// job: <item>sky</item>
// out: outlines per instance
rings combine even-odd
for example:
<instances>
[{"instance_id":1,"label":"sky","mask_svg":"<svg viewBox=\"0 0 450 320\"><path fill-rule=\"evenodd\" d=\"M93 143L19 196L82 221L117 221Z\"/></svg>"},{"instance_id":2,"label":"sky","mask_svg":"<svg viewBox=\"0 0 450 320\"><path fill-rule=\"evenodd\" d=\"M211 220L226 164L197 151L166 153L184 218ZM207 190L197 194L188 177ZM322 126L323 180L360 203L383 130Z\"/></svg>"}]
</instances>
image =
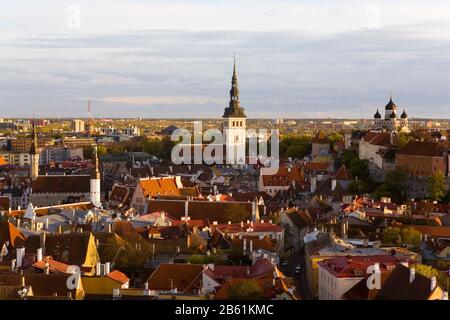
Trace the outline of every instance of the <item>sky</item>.
<instances>
[{"instance_id":1,"label":"sky","mask_svg":"<svg viewBox=\"0 0 450 320\"><path fill-rule=\"evenodd\" d=\"M87 101L92 101L92 115L96 117L189 118L220 118L228 101L234 54L237 61L241 103L249 118L371 118L377 109L383 109L391 94L401 113L405 108L410 117L450 118L450 1L395 0L391 1L342 0L338 1L314 0L225 0L174 1L132 0L67 0L13 1L0 0L0 117L87 117Z\"/></svg>"}]
</instances>

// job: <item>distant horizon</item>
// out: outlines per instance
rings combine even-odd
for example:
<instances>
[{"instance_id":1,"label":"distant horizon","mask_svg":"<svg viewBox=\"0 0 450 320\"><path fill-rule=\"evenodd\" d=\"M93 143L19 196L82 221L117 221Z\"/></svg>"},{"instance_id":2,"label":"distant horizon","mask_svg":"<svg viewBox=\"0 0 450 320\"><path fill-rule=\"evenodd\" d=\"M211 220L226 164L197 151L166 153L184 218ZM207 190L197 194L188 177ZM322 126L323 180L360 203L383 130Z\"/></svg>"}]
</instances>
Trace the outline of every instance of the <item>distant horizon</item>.
<instances>
[{"instance_id":1,"label":"distant horizon","mask_svg":"<svg viewBox=\"0 0 450 320\"><path fill-rule=\"evenodd\" d=\"M448 61L450 54L450 2L442 0L433 1L433 5L419 0L373 1L344 0L338 3L328 0L310 1L272 0L218 0L213 2L202 0L145 1L141 0L113 1L100 0L58 1L44 0L38 1L25 1L3 3L0 19L2 49L0 53L0 117L64 117L79 118L87 116L87 101L92 101L92 115L101 118L190 118L214 118L221 115L228 101L234 55L237 60L241 104L249 118L309 118L370 119L378 108L382 111L391 93L400 113L405 109L409 117L427 119L450 118L450 65Z\"/></svg>"},{"instance_id":2,"label":"distant horizon","mask_svg":"<svg viewBox=\"0 0 450 320\"><path fill-rule=\"evenodd\" d=\"M190 120L194 121L203 120L220 121L224 118L221 117L217 118L191 118L187 117L181 118L172 117L162 118L136 117L95 117L91 118L81 117L35 117L34 119L49 120L83 120L87 121L91 120L103 120L107 119L116 120ZM322 121L326 120L341 121L349 120L350 121L372 121L374 118L293 118L283 117L261 118L247 117L247 120L276 120L281 118L284 121L309 121L318 120ZM409 118L410 121L423 121L427 120L444 121L450 121L450 118ZM12 120L33 120L33 117L3 117L3 119Z\"/></svg>"}]
</instances>

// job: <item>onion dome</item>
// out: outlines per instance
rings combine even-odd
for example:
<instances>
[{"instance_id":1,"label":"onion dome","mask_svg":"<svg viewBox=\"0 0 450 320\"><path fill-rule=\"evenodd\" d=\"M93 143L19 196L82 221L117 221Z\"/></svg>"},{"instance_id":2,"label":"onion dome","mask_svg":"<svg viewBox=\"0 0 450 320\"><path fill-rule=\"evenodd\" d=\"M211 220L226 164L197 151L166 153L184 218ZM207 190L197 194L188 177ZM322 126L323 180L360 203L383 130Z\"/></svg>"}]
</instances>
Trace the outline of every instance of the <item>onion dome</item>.
<instances>
[{"instance_id":1,"label":"onion dome","mask_svg":"<svg viewBox=\"0 0 450 320\"><path fill-rule=\"evenodd\" d=\"M380 115L378 108L377 111L374 116L375 119L381 119L382 118L381 113Z\"/></svg>"},{"instance_id":2,"label":"onion dome","mask_svg":"<svg viewBox=\"0 0 450 320\"><path fill-rule=\"evenodd\" d=\"M408 116L405 111L405 109L401 115L402 120L403 119L407 119L408 117Z\"/></svg>"},{"instance_id":3,"label":"onion dome","mask_svg":"<svg viewBox=\"0 0 450 320\"><path fill-rule=\"evenodd\" d=\"M385 106L385 110L389 111L396 110L397 110L397 106L396 106L394 102L393 104L392 97L393 96L391 96L389 101L387 105Z\"/></svg>"},{"instance_id":4,"label":"onion dome","mask_svg":"<svg viewBox=\"0 0 450 320\"><path fill-rule=\"evenodd\" d=\"M390 117L391 119L395 119L397 116L395 112L395 111L391 113Z\"/></svg>"}]
</instances>

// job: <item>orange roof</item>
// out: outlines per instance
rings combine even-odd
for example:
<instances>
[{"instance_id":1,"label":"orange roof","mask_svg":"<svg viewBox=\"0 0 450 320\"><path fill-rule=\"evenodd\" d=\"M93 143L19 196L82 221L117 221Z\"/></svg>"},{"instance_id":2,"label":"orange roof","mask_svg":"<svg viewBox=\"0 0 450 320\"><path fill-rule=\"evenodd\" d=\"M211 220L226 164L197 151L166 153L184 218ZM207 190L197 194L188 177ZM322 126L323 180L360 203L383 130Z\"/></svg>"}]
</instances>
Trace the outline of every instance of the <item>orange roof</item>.
<instances>
[{"instance_id":1,"label":"orange roof","mask_svg":"<svg viewBox=\"0 0 450 320\"><path fill-rule=\"evenodd\" d=\"M292 182L297 182L302 183L304 179L302 171L297 167L288 168L286 167L280 167L276 175L262 175L263 182L264 186L290 186Z\"/></svg>"},{"instance_id":2,"label":"orange roof","mask_svg":"<svg viewBox=\"0 0 450 320\"><path fill-rule=\"evenodd\" d=\"M7 163L3 156L0 156L0 166L5 165L7 165Z\"/></svg>"},{"instance_id":3,"label":"orange roof","mask_svg":"<svg viewBox=\"0 0 450 320\"><path fill-rule=\"evenodd\" d=\"M326 135L321 129L313 139L312 138L312 143L321 143L325 144L329 143L328 137Z\"/></svg>"},{"instance_id":4,"label":"orange roof","mask_svg":"<svg viewBox=\"0 0 450 320\"><path fill-rule=\"evenodd\" d=\"M350 174L345 165L342 165L338 171L335 176L335 179L340 180L352 180L352 178Z\"/></svg>"},{"instance_id":5,"label":"orange roof","mask_svg":"<svg viewBox=\"0 0 450 320\"><path fill-rule=\"evenodd\" d=\"M155 270L148 280L148 285L150 289L154 290L169 291L176 288L180 292L188 292L197 287L200 287L201 278L202 278L203 265L189 264L163 263Z\"/></svg>"},{"instance_id":6,"label":"orange roof","mask_svg":"<svg viewBox=\"0 0 450 320\"><path fill-rule=\"evenodd\" d=\"M179 196L181 193L176 184L175 178L171 177L164 177L161 178L140 179L139 182L142 189L145 197L153 197L159 195L175 195Z\"/></svg>"},{"instance_id":7,"label":"orange roof","mask_svg":"<svg viewBox=\"0 0 450 320\"><path fill-rule=\"evenodd\" d=\"M311 162L306 164L305 169L308 171L328 171L330 167L330 163L328 162L321 162L317 163Z\"/></svg>"},{"instance_id":8,"label":"orange roof","mask_svg":"<svg viewBox=\"0 0 450 320\"><path fill-rule=\"evenodd\" d=\"M113 280L122 284L124 284L128 283L130 279L123 273L117 270L115 270L111 272L106 276L109 278Z\"/></svg>"},{"instance_id":9,"label":"orange roof","mask_svg":"<svg viewBox=\"0 0 450 320\"><path fill-rule=\"evenodd\" d=\"M426 234L430 236L445 238L450 238L450 227L444 226L436 226L416 225L408 225L412 227L418 231L423 234ZM404 226L407 227L409 227L408 226Z\"/></svg>"},{"instance_id":10,"label":"orange roof","mask_svg":"<svg viewBox=\"0 0 450 320\"><path fill-rule=\"evenodd\" d=\"M32 266L39 269L44 270L46 266L47 263L49 267L49 271L53 273L67 273L69 265L55 260L49 256L47 257L43 257L43 259L33 264Z\"/></svg>"},{"instance_id":11,"label":"orange roof","mask_svg":"<svg viewBox=\"0 0 450 320\"><path fill-rule=\"evenodd\" d=\"M12 224L8 221L1 221L0 224L0 246L4 244L7 240L12 248L19 246L23 244L25 240L25 236Z\"/></svg>"}]
</instances>

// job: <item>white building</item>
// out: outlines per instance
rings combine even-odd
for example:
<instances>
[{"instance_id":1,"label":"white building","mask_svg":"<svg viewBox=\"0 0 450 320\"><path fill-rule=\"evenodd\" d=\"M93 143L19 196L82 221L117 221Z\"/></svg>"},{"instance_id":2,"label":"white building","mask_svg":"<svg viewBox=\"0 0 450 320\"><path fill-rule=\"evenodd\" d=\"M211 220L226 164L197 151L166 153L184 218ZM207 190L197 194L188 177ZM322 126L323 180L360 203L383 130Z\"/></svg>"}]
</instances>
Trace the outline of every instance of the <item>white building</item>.
<instances>
[{"instance_id":1,"label":"white building","mask_svg":"<svg viewBox=\"0 0 450 320\"><path fill-rule=\"evenodd\" d=\"M85 130L85 122L84 120L76 119L72 121L72 131L75 132L84 132Z\"/></svg>"}]
</instances>

